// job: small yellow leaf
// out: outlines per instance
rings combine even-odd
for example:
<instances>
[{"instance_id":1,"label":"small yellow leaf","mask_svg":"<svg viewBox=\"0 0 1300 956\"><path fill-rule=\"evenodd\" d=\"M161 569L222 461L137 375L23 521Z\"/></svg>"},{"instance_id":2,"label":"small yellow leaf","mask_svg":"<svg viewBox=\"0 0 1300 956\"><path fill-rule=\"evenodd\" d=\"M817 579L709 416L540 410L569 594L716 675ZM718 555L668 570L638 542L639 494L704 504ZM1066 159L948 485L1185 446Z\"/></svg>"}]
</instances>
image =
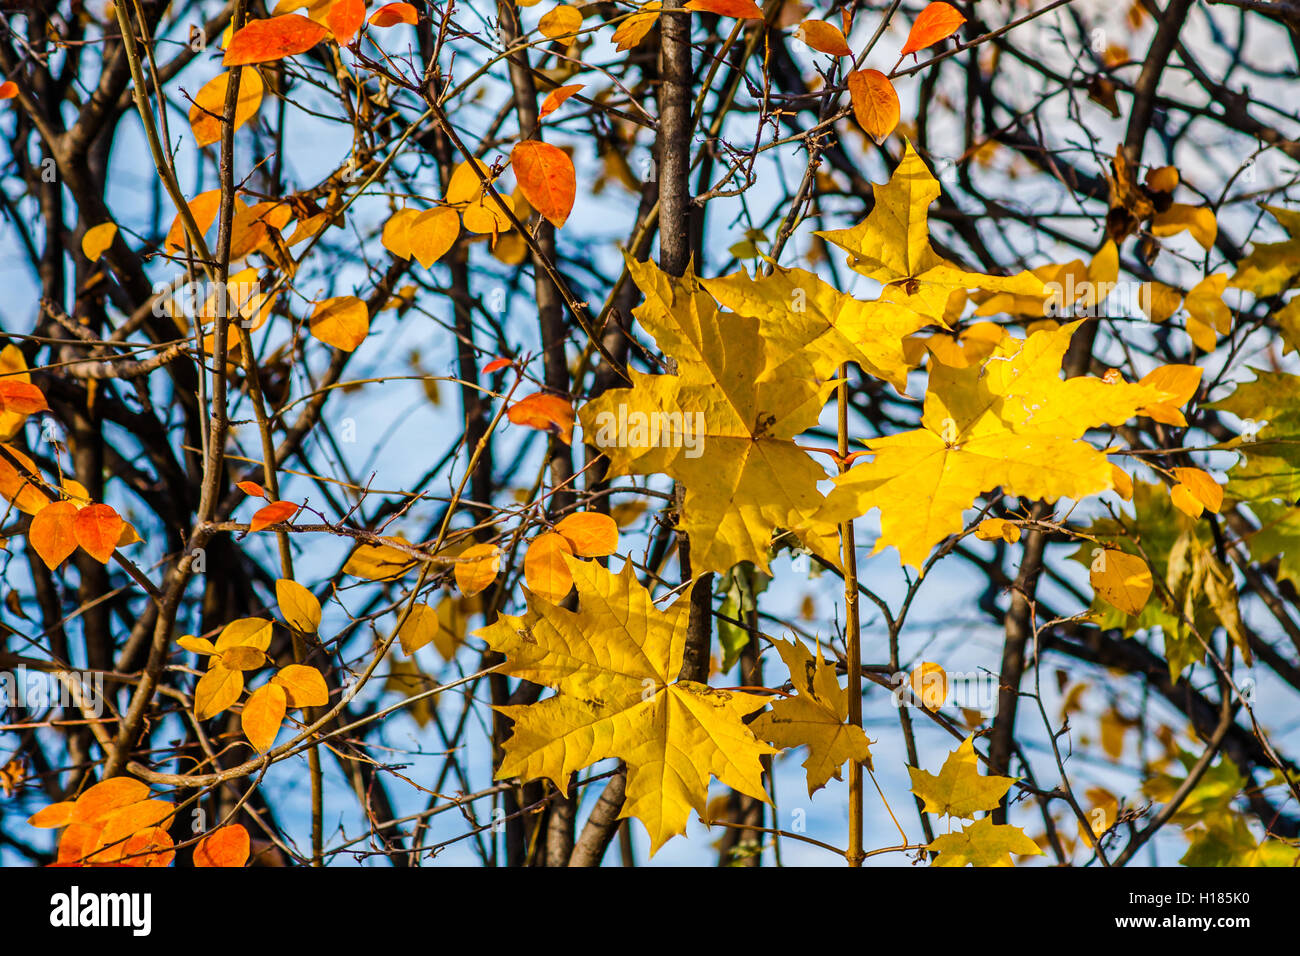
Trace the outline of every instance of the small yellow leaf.
<instances>
[{"instance_id":1,"label":"small yellow leaf","mask_svg":"<svg viewBox=\"0 0 1300 956\"><path fill-rule=\"evenodd\" d=\"M408 246L411 255L425 268L429 268L453 247L460 231L460 220L455 210L446 206L440 206L420 213L410 220L406 230Z\"/></svg>"},{"instance_id":2,"label":"small yellow leaf","mask_svg":"<svg viewBox=\"0 0 1300 956\"><path fill-rule=\"evenodd\" d=\"M1123 470L1113 464L1111 466L1113 483L1114 489L1124 501L1128 501L1132 499L1134 490L1132 478Z\"/></svg>"},{"instance_id":3,"label":"small yellow leaf","mask_svg":"<svg viewBox=\"0 0 1300 956\"><path fill-rule=\"evenodd\" d=\"M118 230L116 223L108 222L94 226L87 230L82 239L82 252L91 261L97 261L112 244Z\"/></svg>"},{"instance_id":4,"label":"small yellow leaf","mask_svg":"<svg viewBox=\"0 0 1300 956\"><path fill-rule=\"evenodd\" d=\"M938 710L946 703L948 696L948 681L946 673L941 665L931 662L924 662L913 669L909 677L909 684L915 698L928 710Z\"/></svg>"},{"instance_id":5,"label":"small yellow leaf","mask_svg":"<svg viewBox=\"0 0 1300 956\"><path fill-rule=\"evenodd\" d=\"M1106 549L1096 557L1090 571L1090 581L1098 597L1132 617L1138 615L1145 606L1152 590L1152 578L1150 570L1142 558L1117 549Z\"/></svg>"},{"instance_id":6,"label":"small yellow leaf","mask_svg":"<svg viewBox=\"0 0 1300 956\"><path fill-rule=\"evenodd\" d=\"M615 31L612 38L619 53L639 45L652 28L660 15L662 5L661 0L651 0L642 5L639 11L623 20Z\"/></svg>"},{"instance_id":7,"label":"small yellow leaf","mask_svg":"<svg viewBox=\"0 0 1300 956\"><path fill-rule=\"evenodd\" d=\"M369 331L369 313L365 302L353 296L342 296L328 299L318 303L310 321L311 334L321 341L345 351L353 351L364 341Z\"/></svg>"},{"instance_id":8,"label":"small yellow leaf","mask_svg":"<svg viewBox=\"0 0 1300 956\"><path fill-rule=\"evenodd\" d=\"M500 567L500 550L496 545L481 543L470 547L457 557L454 574L458 587L465 596L472 596L481 592L495 580Z\"/></svg>"},{"instance_id":9,"label":"small yellow leaf","mask_svg":"<svg viewBox=\"0 0 1300 956\"><path fill-rule=\"evenodd\" d=\"M1156 214L1151 221L1151 233L1156 236L1169 236L1187 230L1201 246L1207 250L1213 247L1217 236L1217 220L1211 208L1174 203L1166 211Z\"/></svg>"},{"instance_id":10,"label":"small yellow leaf","mask_svg":"<svg viewBox=\"0 0 1300 956\"><path fill-rule=\"evenodd\" d=\"M460 204L478 200L485 193L484 178L491 182L494 178L491 169L485 162L477 158L471 161L463 161L455 168L449 181L445 202L451 204Z\"/></svg>"},{"instance_id":11,"label":"small yellow leaf","mask_svg":"<svg viewBox=\"0 0 1300 956\"><path fill-rule=\"evenodd\" d=\"M289 708L297 708L324 706L329 702L329 691L323 675L316 668L306 665L292 664L284 667L271 678L271 683L283 687L286 693Z\"/></svg>"},{"instance_id":12,"label":"small yellow leaf","mask_svg":"<svg viewBox=\"0 0 1300 956\"><path fill-rule=\"evenodd\" d=\"M314 633L319 627L322 612L320 602L311 591L294 581L282 578L276 581L277 601L282 617L292 627L301 632Z\"/></svg>"},{"instance_id":13,"label":"small yellow leaf","mask_svg":"<svg viewBox=\"0 0 1300 956\"><path fill-rule=\"evenodd\" d=\"M230 669L243 671L259 668L266 662L266 654L260 649L247 645L237 645L220 652L219 658L214 658L212 666L223 666Z\"/></svg>"},{"instance_id":14,"label":"small yellow leaf","mask_svg":"<svg viewBox=\"0 0 1300 956\"><path fill-rule=\"evenodd\" d=\"M1171 487L1170 494L1172 502L1177 509L1193 518L1199 518L1204 510L1204 505L1189 486L1179 483Z\"/></svg>"},{"instance_id":15,"label":"small yellow leaf","mask_svg":"<svg viewBox=\"0 0 1300 956\"><path fill-rule=\"evenodd\" d=\"M211 641L191 635L185 635L178 640L178 644L185 649L202 656L211 655L218 653L217 649Z\"/></svg>"},{"instance_id":16,"label":"small yellow leaf","mask_svg":"<svg viewBox=\"0 0 1300 956\"><path fill-rule=\"evenodd\" d=\"M560 5L543 15L538 24L539 31L548 38L554 39L575 34L580 27L583 19L582 14L576 7L565 5Z\"/></svg>"},{"instance_id":17,"label":"small yellow leaf","mask_svg":"<svg viewBox=\"0 0 1300 956\"><path fill-rule=\"evenodd\" d=\"M1172 472L1177 481L1188 488L1197 501L1206 509L1217 514L1223 502L1224 490L1213 477L1201 469L1189 467L1176 467Z\"/></svg>"},{"instance_id":18,"label":"small yellow leaf","mask_svg":"<svg viewBox=\"0 0 1300 956\"><path fill-rule=\"evenodd\" d=\"M389 217L383 229L381 242L384 247L395 256L404 260L409 260L411 253L409 233L409 228L412 222L422 214L418 209L405 208L398 211Z\"/></svg>"},{"instance_id":19,"label":"small yellow leaf","mask_svg":"<svg viewBox=\"0 0 1300 956\"><path fill-rule=\"evenodd\" d=\"M272 632L272 621L264 618L242 618L231 622L224 627L215 644L215 649L220 652L233 646L246 645L265 651L269 648Z\"/></svg>"},{"instance_id":20,"label":"small yellow leaf","mask_svg":"<svg viewBox=\"0 0 1300 956\"><path fill-rule=\"evenodd\" d=\"M198 146L203 147L220 140L229 82L233 71L225 71L206 83L195 96L189 112L189 121ZM240 72L239 87L234 116L234 129L238 129L257 113L263 99L264 83L254 67L241 67Z\"/></svg>"},{"instance_id":21,"label":"small yellow leaf","mask_svg":"<svg viewBox=\"0 0 1300 956\"><path fill-rule=\"evenodd\" d=\"M200 678L194 692L194 706L197 719L206 720L219 714L235 703L243 690L244 682L242 671L228 668L218 662Z\"/></svg>"},{"instance_id":22,"label":"small yellow leaf","mask_svg":"<svg viewBox=\"0 0 1300 956\"><path fill-rule=\"evenodd\" d=\"M976 537L982 540L1002 540L1008 543L1014 543L1020 539L1021 531L1019 526L1003 519L984 519L978 526L975 533Z\"/></svg>"}]
</instances>

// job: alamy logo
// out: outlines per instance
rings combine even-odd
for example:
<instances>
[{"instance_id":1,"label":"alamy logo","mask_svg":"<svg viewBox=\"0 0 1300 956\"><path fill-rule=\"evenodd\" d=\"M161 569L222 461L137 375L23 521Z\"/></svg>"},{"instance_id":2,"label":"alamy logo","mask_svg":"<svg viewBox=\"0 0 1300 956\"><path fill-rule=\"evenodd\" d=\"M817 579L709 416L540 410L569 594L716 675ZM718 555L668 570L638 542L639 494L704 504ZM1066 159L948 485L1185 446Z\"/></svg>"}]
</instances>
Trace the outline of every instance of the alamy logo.
<instances>
[{"instance_id":1,"label":"alamy logo","mask_svg":"<svg viewBox=\"0 0 1300 956\"><path fill-rule=\"evenodd\" d=\"M102 672L56 671L38 671L20 667L13 671L0 671L0 710L9 707L38 711L55 706L78 709L84 714L101 717L104 711L104 676Z\"/></svg>"},{"instance_id":2,"label":"alamy logo","mask_svg":"<svg viewBox=\"0 0 1300 956\"><path fill-rule=\"evenodd\" d=\"M51 898L50 926L61 928L129 927L137 937L150 935L151 929L151 894L138 892L100 893L83 893L74 884L68 893L56 893Z\"/></svg>"},{"instance_id":3,"label":"alamy logo","mask_svg":"<svg viewBox=\"0 0 1300 956\"><path fill-rule=\"evenodd\" d=\"M620 404L616 412L602 411L595 418L596 431L594 441L597 447L645 448L660 447L682 448L687 458L699 458L704 452L704 416L702 412L647 412L629 409L626 404Z\"/></svg>"}]
</instances>

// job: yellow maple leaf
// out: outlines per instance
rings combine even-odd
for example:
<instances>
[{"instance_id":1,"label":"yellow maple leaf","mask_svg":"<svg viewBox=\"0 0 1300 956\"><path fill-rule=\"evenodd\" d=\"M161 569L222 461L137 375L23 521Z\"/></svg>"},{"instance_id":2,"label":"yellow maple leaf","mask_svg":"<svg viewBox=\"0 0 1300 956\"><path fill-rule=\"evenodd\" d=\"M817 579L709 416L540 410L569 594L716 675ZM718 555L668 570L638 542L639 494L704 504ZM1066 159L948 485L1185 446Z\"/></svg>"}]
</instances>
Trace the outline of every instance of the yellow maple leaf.
<instances>
[{"instance_id":1,"label":"yellow maple leaf","mask_svg":"<svg viewBox=\"0 0 1300 956\"><path fill-rule=\"evenodd\" d=\"M832 776L841 780L841 767L849 758L870 765L870 741L861 728L847 723L848 699L846 688L841 687L833 664L811 654L802 642L775 640L774 644L790 672L797 696L774 701L770 712L763 713L749 725L756 736L782 748L807 746L810 754L803 764L806 771L809 796L825 785Z\"/></svg>"},{"instance_id":2,"label":"yellow maple leaf","mask_svg":"<svg viewBox=\"0 0 1300 956\"><path fill-rule=\"evenodd\" d=\"M958 748L950 753L937 776L916 767L907 767L912 781L912 793L923 799L926 812L968 819L973 819L976 812L993 810L1013 783L1015 778L1000 776L983 776L979 774L972 734L966 738Z\"/></svg>"},{"instance_id":3,"label":"yellow maple leaf","mask_svg":"<svg viewBox=\"0 0 1300 956\"><path fill-rule=\"evenodd\" d=\"M701 283L726 309L758 318L760 334L767 345L769 364L789 361L792 356L807 356L818 378L829 378L843 362L856 362L865 372L892 383L900 393L905 389L908 371L912 366L904 354L904 338L931 323L929 319L904 306L885 301L863 301L840 292L806 270L774 267L771 275L750 277L745 271Z\"/></svg>"},{"instance_id":4,"label":"yellow maple leaf","mask_svg":"<svg viewBox=\"0 0 1300 956\"><path fill-rule=\"evenodd\" d=\"M772 531L777 527L797 531L807 547L831 562L838 563L834 526L813 519L824 500L816 485L827 478L826 469L792 441L796 435L815 425L833 384L818 384L810 366L792 355L769 374L769 346L760 335L757 318L721 311L689 271L683 279L671 277L650 263L628 262L628 268L647 299L634 313L663 351L678 362L679 374L652 375L631 371L632 388L609 390L579 410L585 440L608 454L612 475L665 473L683 483L686 493L680 527L690 536L692 565L696 573L725 570L746 559L766 572Z\"/></svg>"},{"instance_id":5,"label":"yellow maple leaf","mask_svg":"<svg viewBox=\"0 0 1300 956\"><path fill-rule=\"evenodd\" d=\"M940 194L940 185L908 141L904 157L886 185L873 185L875 204L867 219L853 228L815 233L849 253L848 264L856 271L887 286L882 297L906 307L941 325L949 295L955 290L980 290L1031 295L1044 295L1044 282L1029 271L1008 278L966 271L938 255L930 245L927 208Z\"/></svg>"},{"instance_id":6,"label":"yellow maple leaf","mask_svg":"<svg viewBox=\"0 0 1300 956\"><path fill-rule=\"evenodd\" d=\"M1023 340L1007 334L983 362L959 367L933 363L920 429L868 440L872 461L859 464L838 480L817 519L835 523L880 507L882 529L874 551L896 545L903 564L920 568L935 544L962 529L962 516L979 495L1000 487L1006 494L1050 501L1063 497L1076 499L1112 488L1115 477L1104 453L1081 439L1090 427L1121 424L1145 409L1178 399L1181 393L1155 379L1138 383L1113 382L1090 376L1060 379L1061 363L1078 323L1036 332Z\"/></svg>"},{"instance_id":7,"label":"yellow maple leaf","mask_svg":"<svg viewBox=\"0 0 1300 956\"><path fill-rule=\"evenodd\" d=\"M1013 865L1011 854L1024 855L1041 855L1042 851L1018 826L994 824L991 819L986 817L966 826L960 831L938 837L927 847L938 854L932 865L937 867L990 866L1009 867Z\"/></svg>"},{"instance_id":8,"label":"yellow maple leaf","mask_svg":"<svg viewBox=\"0 0 1300 956\"><path fill-rule=\"evenodd\" d=\"M630 562L616 575L594 562L567 558L579 598L577 612L530 598L526 617L503 616L475 633L508 658L503 673L554 688L559 693L538 703L496 708L515 722L497 778L550 779L567 796L570 774L607 758L621 758L627 765L626 801L620 816L640 818L649 833L653 854L671 836L684 832L691 810L705 814L710 774L731 788L770 803L763 787L761 757L776 751L757 739L741 718L765 706L765 697L721 690L678 678L684 654L689 611L685 598L661 612L634 576Z\"/></svg>"}]
</instances>

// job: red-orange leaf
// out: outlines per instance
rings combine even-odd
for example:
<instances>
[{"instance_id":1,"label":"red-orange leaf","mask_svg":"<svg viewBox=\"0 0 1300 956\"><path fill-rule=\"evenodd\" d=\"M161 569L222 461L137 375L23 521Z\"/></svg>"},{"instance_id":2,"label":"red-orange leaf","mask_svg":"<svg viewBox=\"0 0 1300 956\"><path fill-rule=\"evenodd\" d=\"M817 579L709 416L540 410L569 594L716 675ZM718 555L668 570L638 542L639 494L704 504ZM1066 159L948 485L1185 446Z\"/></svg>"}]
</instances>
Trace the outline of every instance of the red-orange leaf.
<instances>
[{"instance_id":1,"label":"red-orange leaf","mask_svg":"<svg viewBox=\"0 0 1300 956\"><path fill-rule=\"evenodd\" d=\"M236 487L245 492L249 496L266 498L267 494L264 488L259 484L250 480L245 480L237 483Z\"/></svg>"},{"instance_id":2,"label":"red-orange leaf","mask_svg":"<svg viewBox=\"0 0 1300 956\"><path fill-rule=\"evenodd\" d=\"M286 521L298 511L299 506L293 502L285 501L275 501L258 510L251 519L249 528L250 532L256 532L268 526Z\"/></svg>"},{"instance_id":3,"label":"red-orange leaf","mask_svg":"<svg viewBox=\"0 0 1300 956\"><path fill-rule=\"evenodd\" d=\"M241 867L247 862L250 852L250 838L243 825L235 824L222 827L204 836L195 847L193 862L194 867Z\"/></svg>"},{"instance_id":4,"label":"red-orange leaf","mask_svg":"<svg viewBox=\"0 0 1300 956\"><path fill-rule=\"evenodd\" d=\"M393 2L380 7L371 17L369 21L372 26L379 27L388 27L403 23L415 25L418 20L418 15L416 10L411 4L403 2Z\"/></svg>"},{"instance_id":5,"label":"red-orange leaf","mask_svg":"<svg viewBox=\"0 0 1300 956\"><path fill-rule=\"evenodd\" d=\"M532 206L558 228L563 226L573 207L576 194L576 177L572 161L564 151L552 145L536 140L526 140L513 147L511 161L519 188Z\"/></svg>"},{"instance_id":6,"label":"red-orange leaf","mask_svg":"<svg viewBox=\"0 0 1300 956\"><path fill-rule=\"evenodd\" d=\"M92 504L81 509L77 512L73 521L73 530L77 543L99 562L107 564L115 551L125 525L124 521L111 506L104 504Z\"/></svg>"},{"instance_id":7,"label":"red-orange leaf","mask_svg":"<svg viewBox=\"0 0 1300 956\"><path fill-rule=\"evenodd\" d=\"M47 410L48 406L43 394L37 386L13 378L0 380L0 413L15 413L21 415L28 415Z\"/></svg>"},{"instance_id":8,"label":"red-orange leaf","mask_svg":"<svg viewBox=\"0 0 1300 956\"><path fill-rule=\"evenodd\" d=\"M864 130L878 142L883 141L896 127L900 118L900 105L896 92L887 76L876 70L861 70L848 73L847 83L855 116Z\"/></svg>"},{"instance_id":9,"label":"red-orange leaf","mask_svg":"<svg viewBox=\"0 0 1300 956\"><path fill-rule=\"evenodd\" d=\"M574 415L573 409L570 403L561 397L544 393L536 393L519 401L508 410L507 417L513 423L557 434L567 444L571 443Z\"/></svg>"},{"instance_id":10,"label":"red-orange leaf","mask_svg":"<svg viewBox=\"0 0 1300 956\"><path fill-rule=\"evenodd\" d=\"M901 56L916 52L944 39L956 31L967 19L947 2L932 2L925 7L914 22L906 42L901 51Z\"/></svg>"},{"instance_id":11,"label":"red-orange leaf","mask_svg":"<svg viewBox=\"0 0 1300 956\"><path fill-rule=\"evenodd\" d=\"M281 16L251 21L233 35L222 62L225 67L275 61L309 50L326 37L329 32L326 27L298 14L286 14Z\"/></svg>"},{"instance_id":12,"label":"red-orange leaf","mask_svg":"<svg viewBox=\"0 0 1300 956\"><path fill-rule=\"evenodd\" d=\"M56 501L42 508L32 519L28 534L28 541L49 569L53 570L76 550L77 542L74 530L74 523L78 510L72 501Z\"/></svg>"},{"instance_id":13,"label":"red-orange leaf","mask_svg":"<svg viewBox=\"0 0 1300 956\"><path fill-rule=\"evenodd\" d=\"M483 370L483 374L490 374L513 364L512 359L502 357L493 360L486 365Z\"/></svg>"},{"instance_id":14,"label":"red-orange leaf","mask_svg":"<svg viewBox=\"0 0 1300 956\"><path fill-rule=\"evenodd\" d=\"M326 17L326 24L341 47L349 45L365 20L365 0L335 0Z\"/></svg>"},{"instance_id":15,"label":"red-orange leaf","mask_svg":"<svg viewBox=\"0 0 1300 956\"><path fill-rule=\"evenodd\" d=\"M10 99L16 97L18 93L18 86L12 81L6 81L0 84L0 100Z\"/></svg>"},{"instance_id":16,"label":"red-orange leaf","mask_svg":"<svg viewBox=\"0 0 1300 956\"><path fill-rule=\"evenodd\" d=\"M684 5L687 9L703 12L709 12L724 16L742 19L763 19L763 11L751 0L690 0Z\"/></svg>"},{"instance_id":17,"label":"red-orange leaf","mask_svg":"<svg viewBox=\"0 0 1300 956\"><path fill-rule=\"evenodd\" d=\"M545 99L539 112L539 119L544 118L552 113L570 97L584 88L584 83L557 87Z\"/></svg>"}]
</instances>

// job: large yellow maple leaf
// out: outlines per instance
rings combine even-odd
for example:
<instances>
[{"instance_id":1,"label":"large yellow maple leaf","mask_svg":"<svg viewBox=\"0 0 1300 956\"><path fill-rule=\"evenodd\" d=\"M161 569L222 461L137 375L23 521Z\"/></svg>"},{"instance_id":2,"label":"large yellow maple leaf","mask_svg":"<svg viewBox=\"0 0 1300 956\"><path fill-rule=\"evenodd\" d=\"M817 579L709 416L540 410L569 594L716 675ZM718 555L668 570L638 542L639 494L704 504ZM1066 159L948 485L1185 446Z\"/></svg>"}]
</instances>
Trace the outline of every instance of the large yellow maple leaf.
<instances>
[{"instance_id":1,"label":"large yellow maple leaf","mask_svg":"<svg viewBox=\"0 0 1300 956\"><path fill-rule=\"evenodd\" d=\"M629 561L617 575L597 564L565 556L578 592L578 610L570 611L530 594L526 617L501 615L495 623L475 633L508 658L503 673L555 688L559 693L535 704L497 708L515 722L497 778L550 779L567 796L570 774L604 759L619 758L627 764L626 800L620 816L640 818L650 834L653 854L669 837L684 832L691 808L705 815L710 774L740 792L770 803L763 787L761 758L776 751L757 739L742 718L766 705L766 697L714 689L702 683L679 679L690 608L683 598L662 612L635 578Z\"/></svg>"},{"instance_id":2,"label":"large yellow maple leaf","mask_svg":"<svg viewBox=\"0 0 1300 956\"><path fill-rule=\"evenodd\" d=\"M690 537L692 568L696 573L725 570L746 559L766 571L773 529L798 529L806 546L833 563L838 563L834 526L816 521L813 516L825 501L816 484L828 477L825 469L792 439L816 423L833 384L819 384L810 363L792 354L769 371L771 346L762 339L756 317L721 311L691 273L677 280L651 264L629 261L629 270L647 299L634 313L665 353L677 361L678 374L652 375L631 371L631 389L609 390L579 410L585 440L608 454L611 475L664 473L680 481L686 490L680 526Z\"/></svg>"},{"instance_id":3,"label":"large yellow maple leaf","mask_svg":"<svg viewBox=\"0 0 1300 956\"><path fill-rule=\"evenodd\" d=\"M940 194L940 185L908 141L903 158L886 185L873 184L875 204L867 219L853 228L815 233L849 253L848 263L852 269L886 286L882 298L919 313L930 321L941 324L950 293L958 289L1040 296L1044 294L1044 280L1026 271L1009 277L966 271L935 253L930 243L928 227L928 207Z\"/></svg>"},{"instance_id":4,"label":"large yellow maple leaf","mask_svg":"<svg viewBox=\"0 0 1300 956\"><path fill-rule=\"evenodd\" d=\"M772 274L750 277L744 270L725 277L700 282L719 303L734 312L757 317L770 363L789 362L792 357L807 358L818 378L829 378L843 362L855 362L864 371L892 384L903 393L910 365L904 354L904 338L930 324L931 320L904 306L886 301L862 301L839 291L808 271L773 266Z\"/></svg>"},{"instance_id":5,"label":"large yellow maple leaf","mask_svg":"<svg viewBox=\"0 0 1300 956\"><path fill-rule=\"evenodd\" d=\"M834 665L812 654L802 642L775 640L775 645L790 673L797 696L774 701L770 712L759 715L749 726L755 735L782 748L808 746L809 754L803 765L806 771L809 796L826 784L832 776L841 780L841 767L849 758L870 765L870 742L861 727L848 724L848 691L840 685Z\"/></svg>"},{"instance_id":6,"label":"large yellow maple leaf","mask_svg":"<svg viewBox=\"0 0 1300 956\"><path fill-rule=\"evenodd\" d=\"M962 516L980 494L1000 488L1006 494L1051 502L1063 497L1077 499L1112 488L1112 470L1104 452L1081 440L1088 429L1103 425L1118 425L1139 414L1185 402L1200 376L1194 367L1165 367L1136 384L1085 376L1061 379L1061 363L1077 323L1039 331L1022 340L1007 333L984 361L957 368L933 361L920 429L868 440L871 460L853 468L837 482L816 519L829 522L842 521L877 507L881 510L881 533L874 550L896 545L903 564L920 568L935 544L962 529Z\"/></svg>"}]
</instances>

